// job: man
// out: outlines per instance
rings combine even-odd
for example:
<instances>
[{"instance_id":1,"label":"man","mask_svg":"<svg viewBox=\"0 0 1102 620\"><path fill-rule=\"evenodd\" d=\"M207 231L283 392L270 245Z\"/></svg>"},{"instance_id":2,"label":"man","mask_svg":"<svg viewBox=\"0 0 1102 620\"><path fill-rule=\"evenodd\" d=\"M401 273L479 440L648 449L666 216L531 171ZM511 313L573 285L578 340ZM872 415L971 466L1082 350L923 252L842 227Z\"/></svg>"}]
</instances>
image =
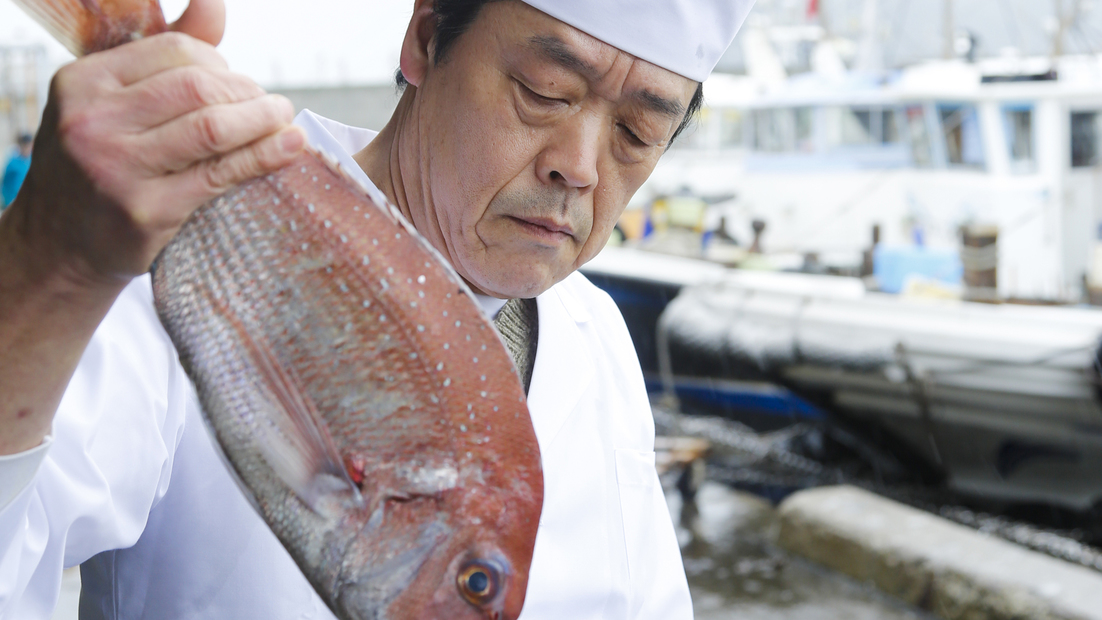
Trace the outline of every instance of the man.
<instances>
[{"instance_id":1,"label":"man","mask_svg":"<svg viewBox=\"0 0 1102 620\"><path fill-rule=\"evenodd\" d=\"M18 136L15 152L6 164L0 185L0 211L6 209L14 199L18 192L30 167L33 138L30 134L23 133Z\"/></svg>"},{"instance_id":2,"label":"man","mask_svg":"<svg viewBox=\"0 0 1102 620\"><path fill-rule=\"evenodd\" d=\"M77 61L55 77L27 187L0 225L0 455L0 500L0 617L48 618L63 567L83 563L83 618L329 618L329 612L231 481L202 427L196 398L151 307L148 265L195 207L238 182L277 169L296 156L306 138L337 157L373 191L381 191L454 266L492 315L509 299L536 298L534 315L512 303L521 335L536 344L528 401L544 464L545 498L522 618L688 618L692 612L679 553L654 469L653 426L631 340L613 303L574 271L601 250L620 213L699 102L699 87L750 8L745 0L652 0L625 12L619 0L417 0L400 55L406 90L391 121L377 135L306 114L289 127L290 105L228 71L211 46L221 35L222 8L218 0L195 0L173 28L190 36L155 36Z\"/></svg>"}]
</instances>

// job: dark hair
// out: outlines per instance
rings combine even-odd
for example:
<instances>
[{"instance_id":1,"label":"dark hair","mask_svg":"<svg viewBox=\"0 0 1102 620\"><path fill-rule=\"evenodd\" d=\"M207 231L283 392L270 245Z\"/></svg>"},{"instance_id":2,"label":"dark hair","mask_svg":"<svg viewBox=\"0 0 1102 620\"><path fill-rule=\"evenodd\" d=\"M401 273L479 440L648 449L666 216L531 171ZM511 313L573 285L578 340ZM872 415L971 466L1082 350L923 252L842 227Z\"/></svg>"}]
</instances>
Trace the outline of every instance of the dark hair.
<instances>
[{"instance_id":1,"label":"dark hair","mask_svg":"<svg viewBox=\"0 0 1102 620\"><path fill-rule=\"evenodd\" d=\"M433 63L438 64L445 62L447 54L461 35L467 30L477 17L484 4L501 0L435 0L433 9L437 20L435 44L433 55ZM703 105L703 85L699 83L689 104L685 115L670 141L670 146L693 120ZM396 72L395 77L398 90L402 91L408 84L400 68Z\"/></svg>"}]
</instances>

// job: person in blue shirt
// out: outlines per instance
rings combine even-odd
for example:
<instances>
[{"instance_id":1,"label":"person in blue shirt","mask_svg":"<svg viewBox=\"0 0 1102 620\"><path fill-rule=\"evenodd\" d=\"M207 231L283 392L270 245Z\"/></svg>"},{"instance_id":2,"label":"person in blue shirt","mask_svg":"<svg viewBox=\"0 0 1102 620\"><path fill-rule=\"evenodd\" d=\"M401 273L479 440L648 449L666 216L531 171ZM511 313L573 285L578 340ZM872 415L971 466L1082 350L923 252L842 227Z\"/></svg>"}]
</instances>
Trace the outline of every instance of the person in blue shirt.
<instances>
[{"instance_id":1,"label":"person in blue shirt","mask_svg":"<svg viewBox=\"0 0 1102 620\"><path fill-rule=\"evenodd\" d=\"M24 133L17 138L17 150L9 160L4 171L0 188L0 211L7 208L13 201L23 183L30 166L33 139L31 135Z\"/></svg>"}]
</instances>

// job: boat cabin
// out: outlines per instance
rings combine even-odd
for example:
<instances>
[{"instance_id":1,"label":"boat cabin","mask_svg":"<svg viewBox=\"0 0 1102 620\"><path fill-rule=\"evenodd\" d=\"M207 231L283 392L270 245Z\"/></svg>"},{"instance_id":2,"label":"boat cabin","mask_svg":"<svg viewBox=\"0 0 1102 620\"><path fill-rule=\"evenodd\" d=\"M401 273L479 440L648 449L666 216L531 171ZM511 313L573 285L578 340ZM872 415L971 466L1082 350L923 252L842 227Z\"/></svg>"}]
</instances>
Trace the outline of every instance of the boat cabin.
<instances>
[{"instance_id":1,"label":"boat cabin","mask_svg":"<svg viewBox=\"0 0 1102 620\"><path fill-rule=\"evenodd\" d=\"M1071 302L1083 300L1090 288L1102 288L1102 260L1095 261L1102 227L1102 60L1092 57L1064 57L1056 67L1047 61L1020 61L1013 67L991 67L954 61L923 64L884 78L848 74L836 79L807 73L770 88L740 76L715 76L705 86L706 106L695 126L687 130L636 197L640 203L674 193L735 197L714 206L713 226L721 216L734 238L751 238L754 219L768 223L762 240L766 251L856 257L870 246L870 229L878 225L884 247L918 246L947 253L959 250L962 228L977 227L997 230L997 293L1000 298Z\"/></svg>"}]
</instances>

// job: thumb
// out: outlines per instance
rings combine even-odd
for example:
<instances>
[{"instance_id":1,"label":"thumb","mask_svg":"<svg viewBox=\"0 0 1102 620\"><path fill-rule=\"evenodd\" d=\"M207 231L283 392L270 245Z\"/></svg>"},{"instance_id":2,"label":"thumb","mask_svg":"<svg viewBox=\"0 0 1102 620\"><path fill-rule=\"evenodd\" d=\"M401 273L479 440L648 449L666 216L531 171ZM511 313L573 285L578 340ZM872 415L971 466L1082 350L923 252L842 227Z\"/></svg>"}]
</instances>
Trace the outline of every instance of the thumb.
<instances>
[{"instance_id":1,"label":"thumb","mask_svg":"<svg viewBox=\"0 0 1102 620\"><path fill-rule=\"evenodd\" d=\"M222 0L190 0L190 3L178 20L169 25L170 30L186 34L216 46L221 41L225 27L225 6Z\"/></svg>"}]
</instances>

